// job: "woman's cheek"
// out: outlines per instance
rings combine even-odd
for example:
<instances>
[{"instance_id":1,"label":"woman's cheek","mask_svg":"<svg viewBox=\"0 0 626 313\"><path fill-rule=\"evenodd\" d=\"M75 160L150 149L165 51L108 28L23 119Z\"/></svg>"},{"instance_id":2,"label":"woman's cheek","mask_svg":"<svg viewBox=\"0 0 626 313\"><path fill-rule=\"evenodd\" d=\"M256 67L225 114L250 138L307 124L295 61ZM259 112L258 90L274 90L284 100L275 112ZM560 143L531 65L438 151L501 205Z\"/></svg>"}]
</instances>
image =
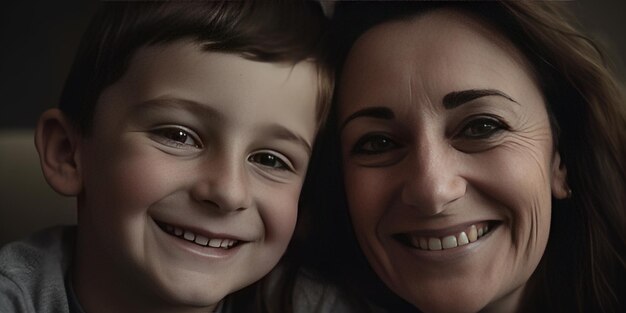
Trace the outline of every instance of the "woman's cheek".
<instances>
[{"instance_id":1,"label":"woman's cheek","mask_svg":"<svg viewBox=\"0 0 626 313\"><path fill-rule=\"evenodd\" d=\"M484 172L484 181L489 179L492 183L485 183L481 189L495 202L508 218L505 222L510 231L514 252L518 264L534 264L538 263L545 249L549 233L551 214L551 199L549 175L550 171L548 154L550 154L550 149L543 145L531 144L526 141L508 142L490 152L484 154L481 161Z\"/></svg>"}]
</instances>

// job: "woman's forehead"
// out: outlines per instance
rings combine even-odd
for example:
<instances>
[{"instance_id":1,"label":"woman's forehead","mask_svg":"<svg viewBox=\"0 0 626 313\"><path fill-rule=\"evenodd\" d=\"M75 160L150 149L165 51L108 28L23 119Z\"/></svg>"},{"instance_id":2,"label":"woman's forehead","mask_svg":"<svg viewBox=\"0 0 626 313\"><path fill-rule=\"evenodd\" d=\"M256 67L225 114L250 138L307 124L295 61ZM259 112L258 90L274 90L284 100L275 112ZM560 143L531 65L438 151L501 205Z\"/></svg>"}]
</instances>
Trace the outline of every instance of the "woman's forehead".
<instances>
[{"instance_id":1,"label":"woman's forehead","mask_svg":"<svg viewBox=\"0 0 626 313\"><path fill-rule=\"evenodd\" d=\"M450 92L469 89L518 89L519 96L515 91L502 91L514 97L518 97L529 88L520 88L519 81L530 88L536 88L534 76L525 59L512 43L476 17L456 10L440 9L410 19L390 22L379 25L371 29L358 39L348 56L343 72L339 96L342 103L349 102L352 107L355 103L380 102L392 101L403 102L410 100L405 98L427 97L426 101L437 104Z\"/></svg>"},{"instance_id":2,"label":"woman's forehead","mask_svg":"<svg viewBox=\"0 0 626 313\"><path fill-rule=\"evenodd\" d=\"M496 50L518 61L524 60L523 56L507 38L490 25L468 12L464 12L459 9L444 8L431 11L406 19L389 21L375 26L365 32L355 41L347 58L348 65L364 55L369 59L384 58L388 59L392 56L400 60L407 65L418 61L421 65L428 64L430 60L442 56L442 52L447 52L446 56L452 52L462 56L471 53L485 53L485 48ZM368 59L362 62L369 63Z\"/></svg>"}]
</instances>

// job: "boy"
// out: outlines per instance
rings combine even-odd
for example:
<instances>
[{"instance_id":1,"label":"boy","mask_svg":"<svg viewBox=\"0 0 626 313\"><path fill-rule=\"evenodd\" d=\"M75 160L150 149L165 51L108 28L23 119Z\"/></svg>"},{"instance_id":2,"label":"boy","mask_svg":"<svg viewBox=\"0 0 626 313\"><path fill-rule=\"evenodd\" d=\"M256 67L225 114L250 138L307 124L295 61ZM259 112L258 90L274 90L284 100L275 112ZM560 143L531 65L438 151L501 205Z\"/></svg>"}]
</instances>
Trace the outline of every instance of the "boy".
<instances>
[{"instance_id":1,"label":"boy","mask_svg":"<svg viewBox=\"0 0 626 313\"><path fill-rule=\"evenodd\" d=\"M35 140L45 178L54 190L65 195L77 197L78 227L52 229L21 242L9 244L0 251L0 310L24 312L226 312L230 306L224 297L260 279L274 267L285 250L295 226L298 199L317 129L327 112L333 80L323 60L319 44L324 17L316 3L254 1L106 3L87 30L63 92L59 108L48 110L40 117Z\"/></svg>"}]
</instances>

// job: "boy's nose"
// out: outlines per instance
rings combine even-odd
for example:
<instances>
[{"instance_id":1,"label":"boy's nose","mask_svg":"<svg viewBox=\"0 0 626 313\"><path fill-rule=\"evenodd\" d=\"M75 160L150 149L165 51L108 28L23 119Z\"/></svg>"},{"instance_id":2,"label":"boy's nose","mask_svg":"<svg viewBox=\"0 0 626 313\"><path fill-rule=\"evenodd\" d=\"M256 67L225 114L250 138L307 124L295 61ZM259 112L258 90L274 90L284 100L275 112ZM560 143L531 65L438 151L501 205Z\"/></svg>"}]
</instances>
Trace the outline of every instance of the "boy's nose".
<instances>
[{"instance_id":1,"label":"boy's nose","mask_svg":"<svg viewBox=\"0 0 626 313\"><path fill-rule=\"evenodd\" d=\"M401 197L404 204L415 210L422 216L432 216L445 211L449 204L465 195L467 182L460 174L461 161L457 159L457 154L452 151L447 151L450 146L446 144L442 144L438 146L435 144L423 144L412 151L409 157L405 160L408 170L404 171L403 183Z\"/></svg>"},{"instance_id":2,"label":"boy's nose","mask_svg":"<svg viewBox=\"0 0 626 313\"><path fill-rule=\"evenodd\" d=\"M246 174L245 162L240 162L229 161L225 162L206 162L209 163L214 163L209 166L203 166L201 171L198 176L200 177L195 184L192 190L193 196L196 200L209 204L213 207L225 212L245 210L251 206L251 200L249 184L249 178Z\"/></svg>"}]
</instances>

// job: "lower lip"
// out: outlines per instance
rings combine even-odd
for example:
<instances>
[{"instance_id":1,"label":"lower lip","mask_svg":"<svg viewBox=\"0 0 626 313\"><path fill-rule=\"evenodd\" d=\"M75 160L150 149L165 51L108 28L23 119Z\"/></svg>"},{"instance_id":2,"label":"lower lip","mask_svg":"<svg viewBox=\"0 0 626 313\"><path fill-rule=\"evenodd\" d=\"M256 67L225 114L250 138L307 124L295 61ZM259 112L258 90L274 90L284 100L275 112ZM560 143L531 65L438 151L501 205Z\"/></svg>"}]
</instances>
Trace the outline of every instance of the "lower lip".
<instances>
[{"instance_id":1,"label":"lower lip","mask_svg":"<svg viewBox=\"0 0 626 313\"><path fill-rule=\"evenodd\" d=\"M164 237L163 240L167 242L172 242L174 246L179 248L187 252L204 258L219 259L226 259L231 257L236 254L245 243L241 242L235 246L228 249L219 248L215 248L207 246L201 246L186 240L169 234L164 231L158 226L154 220L152 220L153 229L161 235L158 237Z\"/></svg>"},{"instance_id":2,"label":"lower lip","mask_svg":"<svg viewBox=\"0 0 626 313\"><path fill-rule=\"evenodd\" d=\"M500 231L500 227L495 227L486 234L478 239L478 240L471 243L453 248L440 250L424 250L410 247L394 238L392 238L394 246L399 247L403 251L407 251L412 255L426 261L435 262L451 262L461 260L468 255L477 251L490 242L492 237Z\"/></svg>"}]
</instances>

